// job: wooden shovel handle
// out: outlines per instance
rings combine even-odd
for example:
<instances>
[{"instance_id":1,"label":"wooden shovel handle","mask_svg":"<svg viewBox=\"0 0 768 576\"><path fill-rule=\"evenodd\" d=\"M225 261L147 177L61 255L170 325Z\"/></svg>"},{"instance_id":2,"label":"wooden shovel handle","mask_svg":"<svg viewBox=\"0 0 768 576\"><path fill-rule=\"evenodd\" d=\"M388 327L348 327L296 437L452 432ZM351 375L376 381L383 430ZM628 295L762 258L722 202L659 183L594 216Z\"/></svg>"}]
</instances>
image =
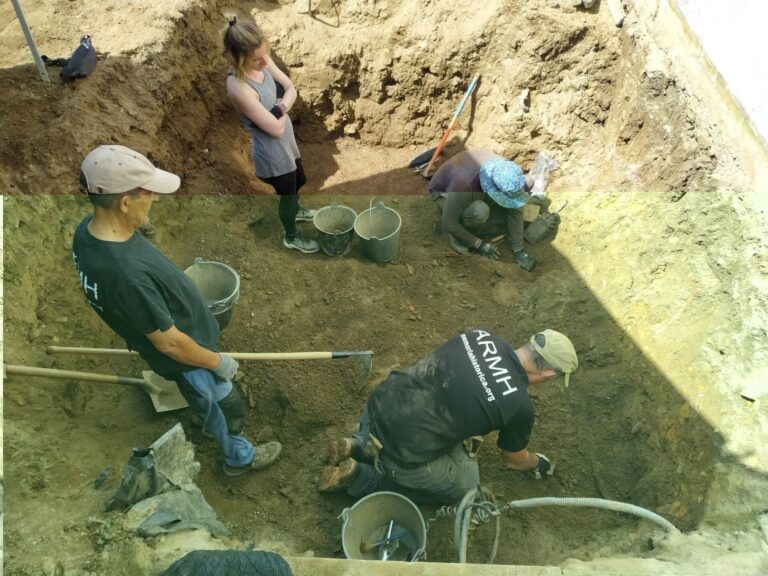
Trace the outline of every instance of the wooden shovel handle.
<instances>
[{"instance_id":1,"label":"wooden shovel handle","mask_svg":"<svg viewBox=\"0 0 768 576\"><path fill-rule=\"evenodd\" d=\"M4 368L6 373L31 376L39 376L53 378L79 380L138 386L144 388L147 383L142 379L131 378L114 375L75 371L5 364Z\"/></svg>"},{"instance_id":2,"label":"wooden shovel handle","mask_svg":"<svg viewBox=\"0 0 768 576\"><path fill-rule=\"evenodd\" d=\"M339 352L322 351L318 352L297 352L275 353L228 352L225 353L237 360L308 360L345 358L355 356L373 356L373 351L347 351ZM50 353L90 354L128 355L136 356L137 352L124 349L90 348L80 347L48 346L46 350Z\"/></svg>"}]
</instances>

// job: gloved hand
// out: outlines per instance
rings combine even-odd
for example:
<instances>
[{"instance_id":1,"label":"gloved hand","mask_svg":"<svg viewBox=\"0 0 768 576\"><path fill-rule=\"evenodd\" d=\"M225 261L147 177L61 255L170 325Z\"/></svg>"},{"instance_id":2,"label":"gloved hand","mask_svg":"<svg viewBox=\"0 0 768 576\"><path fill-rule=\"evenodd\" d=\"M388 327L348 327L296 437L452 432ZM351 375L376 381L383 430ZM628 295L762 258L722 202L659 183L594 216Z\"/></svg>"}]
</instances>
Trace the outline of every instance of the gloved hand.
<instances>
[{"instance_id":1,"label":"gloved hand","mask_svg":"<svg viewBox=\"0 0 768 576\"><path fill-rule=\"evenodd\" d=\"M282 101L278 100L275 106L270 109L270 111L278 120L287 113L287 107Z\"/></svg>"},{"instance_id":2,"label":"gloved hand","mask_svg":"<svg viewBox=\"0 0 768 576\"><path fill-rule=\"evenodd\" d=\"M536 468L530 471L533 477L538 480L547 477L552 476L555 468L555 464L551 463L549 459L544 455L540 453L536 453L539 459L538 464Z\"/></svg>"},{"instance_id":3,"label":"gloved hand","mask_svg":"<svg viewBox=\"0 0 768 576\"><path fill-rule=\"evenodd\" d=\"M222 380L232 380L237 372L239 367L238 363L230 356L224 353L219 353L220 361L219 366L212 370L216 377Z\"/></svg>"},{"instance_id":4,"label":"gloved hand","mask_svg":"<svg viewBox=\"0 0 768 576\"><path fill-rule=\"evenodd\" d=\"M499 260L499 254L495 247L491 243L487 242L482 242L480 246L471 250L491 259L495 260Z\"/></svg>"},{"instance_id":5,"label":"gloved hand","mask_svg":"<svg viewBox=\"0 0 768 576\"><path fill-rule=\"evenodd\" d=\"M275 118L279 119L284 115L284 111L277 104L270 109L270 113L272 113L275 117Z\"/></svg>"}]
</instances>

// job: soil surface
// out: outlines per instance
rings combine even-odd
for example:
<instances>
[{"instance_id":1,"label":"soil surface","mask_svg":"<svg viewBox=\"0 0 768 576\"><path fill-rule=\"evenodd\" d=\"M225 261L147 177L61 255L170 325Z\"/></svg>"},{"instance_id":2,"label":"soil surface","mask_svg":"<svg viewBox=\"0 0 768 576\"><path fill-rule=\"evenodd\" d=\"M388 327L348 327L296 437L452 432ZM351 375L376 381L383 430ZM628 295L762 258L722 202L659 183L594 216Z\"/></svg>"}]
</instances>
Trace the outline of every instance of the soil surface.
<instances>
[{"instance_id":1,"label":"soil surface","mask_svg":"<svg viewBox=\"0 0 768 576\"><path fill-rule=\"evenodd\" d=\"M83 33L91 33L101 59L94 75L71 84L40 84L9 5L0 8L4 123L0 179L4 188L5 362L136 376L145 368L140 360L45 354L50 344L119 348L124 346L85 304L71 260L71 234L90 206L77 192L78 164L96 144L113 141L134 147L183 178L181 192L154 205L152 241L183 269L197 257L227 263L241 274L240 299L222 339L223 350L239 351L374 350L371 378L360 383L353 361L243 362L239 384L252 409L246 431L258 441L280 440L285 450L277 466L235 480L224 477L216 449L187 412L157 414L142 391L103 384L11 377L4 384L5 569L8 574L132 574L161 569L185 546L138 539L121 529L120 514L104 512L132 448L146 446L180 420L203 467L196 482L237 542L292 555L342 556L339 515L352 499L315 491L330 439L353 431L368 394L392 369L412 364L462 329L489 326L517 346L539 329L551 327L571 336L581 361L569 390L554 382L532 390L538 419L530 447L557 460L557 475L542 482L503 470L493 434L487 438L479 457L483 484L502 502L540 496L583 496L627 501L661 514L687 533L709 521L743 534L764 490L765 448L728 427L738 420L747 430L765 414L723 398L727 369L758 365L765 356L766 245L762 228L749 218L748 177L667 60L646 40L630 9L624 29L615 29L606 8L576 9L567 2L490 1L466 11L462 2L371 1L313 2L311 15L302 1L232 3L265 27L275 54L290 70L301 97L293 119L309 179L302 202L313 209L339 202L359 213L380 200L402 216L397 255L388 265L367 260L358 237L343 256L303 255L282 248L275 199L253 176L248 139L223 95L225 65L216 44L224 5L217 2L28 1L23 6L40 50L52 57L67 56ZM538 264L531 274L515 266L504 240L499 263L456 254L449 249L423 178L405 169L410 157L435 144L474 72L482 79L453 134L446 156L470 147L487 147L529 168L539 150L560 160L547 188L556 209L568 201L556 239L529 247ZM613 556L654 557L667 552L662 531L631 516L591 509L537 508L503 513L497 563L543 565ZM429 523L427 558L442 562L456 561L451 516ZM484 561L494 536L486 524L471 539L469 561ZM759 546L753 538L708 540L738 552ZM530 112L522 111L517 95L530 89ZM104 469L109 477L97 490L93 482ZM427 520L438 511L422 508Z\"/></svg>"}]
</instances>

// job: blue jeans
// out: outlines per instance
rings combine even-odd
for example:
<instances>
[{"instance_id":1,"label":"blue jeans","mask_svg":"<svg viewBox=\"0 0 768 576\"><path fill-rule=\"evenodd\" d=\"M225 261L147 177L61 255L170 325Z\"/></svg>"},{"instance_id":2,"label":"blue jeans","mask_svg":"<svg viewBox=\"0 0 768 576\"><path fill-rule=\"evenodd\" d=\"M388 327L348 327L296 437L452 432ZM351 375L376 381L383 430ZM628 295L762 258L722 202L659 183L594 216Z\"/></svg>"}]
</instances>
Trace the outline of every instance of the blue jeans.
<instances>
[{"instance_id":1,"label":"blue jeans","mask_svg":"<svg viewBox=\"0 0 768 576\"><path fill-rule=\"evenodd\" d=\"M469 490L477 487L480 481L477 460L468 457L461 442L448 453L430 462L406 468L387 458L385 446L377 462L372 463L359 461L359 473L346 492L356 499L381 490L392 490L403 494L420 503L452 504L458 502ZM365 446L372 426L367 406L362 415L358 431L351 436L360 447Z\"/></svg>"},{"instance_id":2,"label":"blue jeans","mask_svg":"<svg viewBox=\"0 0 768 576\"><path fill-rule=\"evenodd\" d=\"M252 444L242 435L230 435L226 419L218 403L229 395L233 386L231 381L218 381L211 371L202 368L183 373L184 378L197 394L192 393L183 386L179 387L190 407L201 420L216 442L223 457L225 464L235 467L244 467L251 463L255 455L255 450Z\"/></svg>"}]
</instances>

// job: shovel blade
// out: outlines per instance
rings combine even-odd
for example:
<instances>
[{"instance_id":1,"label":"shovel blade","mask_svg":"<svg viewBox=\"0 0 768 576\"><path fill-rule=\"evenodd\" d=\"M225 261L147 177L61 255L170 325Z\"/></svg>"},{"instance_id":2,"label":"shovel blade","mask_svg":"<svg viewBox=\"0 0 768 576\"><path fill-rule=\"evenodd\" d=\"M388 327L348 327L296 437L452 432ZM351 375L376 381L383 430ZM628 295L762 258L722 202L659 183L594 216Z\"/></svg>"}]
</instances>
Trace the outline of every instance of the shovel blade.
<instances>
[{"instance_id":1,"label":"shovel blade","mask_svg":"<svg viewBox=\"0 0 768 576\"><path fill-rule=\"evenodd\" d=\"M181 394L176 383L166 379L151 371L142 371L143 380L149 385L144 389L150 397L154 407L157 412L163 412L176 410L188 407L188 403Z\"/></svg>"}]
</instances>

